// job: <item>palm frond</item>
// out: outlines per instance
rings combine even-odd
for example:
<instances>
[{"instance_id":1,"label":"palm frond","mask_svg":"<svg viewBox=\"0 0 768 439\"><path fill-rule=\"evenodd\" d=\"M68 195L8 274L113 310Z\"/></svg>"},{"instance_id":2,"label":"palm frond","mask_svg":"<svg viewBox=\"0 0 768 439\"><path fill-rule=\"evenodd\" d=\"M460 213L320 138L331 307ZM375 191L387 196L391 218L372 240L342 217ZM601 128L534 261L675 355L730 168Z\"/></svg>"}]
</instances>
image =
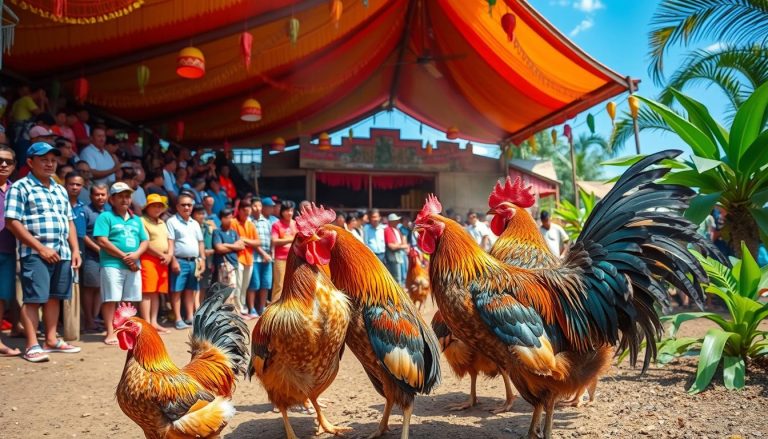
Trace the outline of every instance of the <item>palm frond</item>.
<instances>
[{"instance_id":1,"label":"palm frond","mask_svg":"<svg viewBox=\"0 0 768 439\"><path fill-rule=\"evenodd\" d=\"M656 10L651 22L652 29L649 35L651 65L649 71L654 81L660 85L663 81L664 56L670 48L676 45L689 45L697 41L712 40L735 45L764 45L768 40L768 0L662 0Z\"/></svg>"},{"instance_id":2,"label":"palm frond","mask_svg":"<svg viewBox=\"0 0 768 439\"><path fill-rule=\"evenodd\" d=\"M610 144L613 150L617 151L621 149L626 142L634 136L634 129L632 119L629 113L623 113L617 120L614 130L610 139ZM646 106L642 106L639 111L637 120L639 131L672 131L663 118L651 110Z\"/></svg>"}]
</instances>

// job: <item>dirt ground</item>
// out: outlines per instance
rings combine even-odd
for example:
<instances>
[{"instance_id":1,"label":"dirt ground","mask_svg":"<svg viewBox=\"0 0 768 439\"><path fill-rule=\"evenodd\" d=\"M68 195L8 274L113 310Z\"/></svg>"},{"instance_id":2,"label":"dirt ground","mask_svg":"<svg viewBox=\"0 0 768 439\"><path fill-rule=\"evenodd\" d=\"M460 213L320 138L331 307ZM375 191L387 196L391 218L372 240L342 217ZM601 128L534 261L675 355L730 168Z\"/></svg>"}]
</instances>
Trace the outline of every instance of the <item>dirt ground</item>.
<instances>
[{"instance_id":1,"label":"dirt ground","mask_svg":"<svg viewBox=\"0 0 768 439\"><path fill-rule=\"evenodd\" d=\"M684 359L660 369L653 368L644 376L625 365L614 367L597 387L597 401L589 407L560 409L555 416L556 437L580 437L745 438L768 437L768 370L756 367L750 370L745 391L727 392L718 379L714 387L699 395L688 395L685 390L692 382L695 364L691 359ZM142 438L139 428L121 413L113 392L121 375L125 354L118 347L101 344L101 337L90 335L80 343L84 350L79 354L55 354L49 363L33 364L18 358L0 358L0 438ZM465 401L469 380L457 381L443 359L443 382L432 395L417 397L411 429L411 438L519 438L527 432L532 407L519 397L510 412L494 415L488 412L503 401L503 385L501 379L478 381L479 406L462 412L447 411L445 406ZM328 402L327 415L332 422L354 428L348 437L365 437L376 429L384 403L374 390L354 356L347 352L343 359L338 378L324 395ZM279 414L273 413L265 393L258 383L242 380L234 398L238 413L224 432L226 438L280 438L285 436ZM188 361L185 342L188 335L184 330L163 337L173 359L180 365ZM314 418L308 414L292 413L292 424L298 436L306 438L314 435ZM400 438L401 411L395 409L386 438ZM691 322L684 326L683 335L704 334L707 323ZM18 347L22 340L10 338L11 344ZM434 310L429 309L424 313L430 318Z\"/></svg>"}]
</instances>

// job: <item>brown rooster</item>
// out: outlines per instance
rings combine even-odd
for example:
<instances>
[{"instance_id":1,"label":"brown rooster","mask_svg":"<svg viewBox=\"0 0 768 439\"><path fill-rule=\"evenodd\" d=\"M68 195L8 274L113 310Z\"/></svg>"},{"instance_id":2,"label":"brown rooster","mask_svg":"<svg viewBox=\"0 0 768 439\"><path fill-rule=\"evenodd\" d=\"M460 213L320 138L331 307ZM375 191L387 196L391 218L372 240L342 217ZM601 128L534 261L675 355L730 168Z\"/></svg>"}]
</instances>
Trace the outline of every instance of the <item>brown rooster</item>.
<instances>
[{"instance_id":1,"label":"brown rooster","mask_svg":"<svg viewBox=\"0 0 768 439\"><path fill-rule=\"evenodd\" d=\"M415 305L417 305L419 311L421 311L430 292L429 279L429 274L422 264L423 258L419 251L415 248L411 247L408 253L409 262L406 280L406 288L411 299Z\"/></svg>"},{"instance_id":2,"label":"brown rooster","mask_svg":"<svg viewBox=\"0 0 768 439\"><path fill-rule=\"evenodd\" d=\"M546 410L544 436L550 439L555 403L575 394L595 379L610 360L610 351L601 347L618 344L620 349L630 349L630 362L635 364L642 340L647 341L643 371L655 355L655 341L662 335L662 326L653 305L667 305L670 298L661 281L669 282L701 305L703 295L700 284L708 280L696 258L687 251L687 244L697 244L726 263L720 254L696 232L697 227L681 216L694 192L687 187L652 183L670 171L665 168L647 169L661 161L679 155L680 151L664 151L644 158L628 169L608 194L595 207L580 236L557 267L547 270L532 270L508 265L485 253L457 223L438 214L442 208L434 196L430 197L415 222L421 248L431 255L430 272L434 297L450 330L471 347L486 354L506 371L521 395L535 407L528 437L538 437L540 415ZM518 225L527 228L522 233L533 234L537 225L524 210L512 206L516 215L529 220Z\"/></svg>"},{"instance_id":3,"label":"brown rooster","mask_svg":"<svg viewBox=\"0 0 768 439\"><path fill-rule=\"evenodd\" d=\"M322 214L316 216L311 208L305 208L296 220L298 233L291 248L286 265L285 283L281 297L269 306L254 327L252 335L252 350L249 375L257 377L267 391L270 400L281 412L284 421L286 436L290 439L297 438L288 419L287 410L292 406L310 400L315 409L318 421L318 434L323 431L333 434L338 434L351 429L337 427L328 422L322 413L318 400L320 394L330 386L337 374L350 318L350 307L348 298L335 288L326 274L317 267L321 264L327 264L328 260L322 249L325 243L318 243L314 236L315 222L327 220ZM336 219L334 214L328 221Z\"/></svg>"},{"instance_id":4,"label":"brown rooster","mask_svg":"<svg viewBox=\"0 0 768 439\"><path fill-rule=\"evenodd\" d=\"M142 429L146 437L152 439L216 438L236 412L230 400L234 391L236 376L245 372L248 338L247 327L233 306L224 303L233 290L215 283L209 291L210 295L195 314L190 342L192 361L181 369L172 362L158 333L149 323L136 316L136 309L128 304L122 304L116 311L113 321L120 347L128 352L124 369L116 391L117 400L122 411Z\"/></svg>"},{"instance_id":5,"label":"brown rooster","mask_svg":"<svg viewBox=\"0 0 768 439\"><path fill-rule=\"evenodd\" d=\"M481 373L491 378L501 375L505 384L506 398L504 404L491 412L496 414L504 412L510 409L515 398L511 382L508 376L487 356L472 348L452 335L439 310L433 316L431 325L439 341L442 352L454 373L459 379L469 374L471 381L470 395L467 402L448 407L452 410L462 410L470 408L477 404L476 389L477 376Z\"/></svg>"},{"instance_id":6,"label":"brown rooster","mask_svg":"<svg viewBox=\"0 0 768 439\"><path fill-rule=\"evenodd\" d=\"M334 211L313 207L317 216L323 216L316 229L315 252L328 256L331 276L334 285L349 296L352 306L352 313L346 340L347 345L361 363L374 387L386 400L383 416L378 428L370 437L378 437L388 430L388 422L391 411L395 404L403 408L402 439L408 439L410 418L416 393L429 393L440 380L439 350L438 342L432 330L423 320L408 296L375 255L349 232L330 223L335 216Z\"/></svg>"}]
</instances>

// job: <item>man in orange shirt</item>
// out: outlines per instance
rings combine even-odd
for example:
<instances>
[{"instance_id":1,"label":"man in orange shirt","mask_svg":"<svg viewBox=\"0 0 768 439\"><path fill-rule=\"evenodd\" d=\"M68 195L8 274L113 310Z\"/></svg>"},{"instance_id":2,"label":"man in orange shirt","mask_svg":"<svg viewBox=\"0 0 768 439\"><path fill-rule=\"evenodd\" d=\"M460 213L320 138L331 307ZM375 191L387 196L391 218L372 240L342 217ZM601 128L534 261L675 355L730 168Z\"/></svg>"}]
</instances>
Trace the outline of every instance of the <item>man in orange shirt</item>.
<instances>
[{"instance_id":1,"label":"man in orange shirt","mask_svg":"<svg viewBox=\"0 0 768 439\"><path fill-rule=\"evenodd\" d=\"M236 217L232 222L232 227L240 238L246 245L244 249L238 252L238 267L236 289L236 296L243 315L248 317L248 310L246 306L246 300L247 292L252 274L254 260L253 253L260 245L258 234L254 225L249 219L252 207L249 200L244 200L239 206Z\"/></svg>"},{"instance_id":2,"label":"man in orange shirt","mask_svg":"<svg viewBox=\"0 0 768 439\"><path fill-rule=\"evenodd\" d=\"M219 172L220 174L219 183L220 181L221 188L227 195L230 200L234 200L237 196L236 188L230 176L230 170L229 166L225 165L221 167Z\"/></svg>"}]
</instances>

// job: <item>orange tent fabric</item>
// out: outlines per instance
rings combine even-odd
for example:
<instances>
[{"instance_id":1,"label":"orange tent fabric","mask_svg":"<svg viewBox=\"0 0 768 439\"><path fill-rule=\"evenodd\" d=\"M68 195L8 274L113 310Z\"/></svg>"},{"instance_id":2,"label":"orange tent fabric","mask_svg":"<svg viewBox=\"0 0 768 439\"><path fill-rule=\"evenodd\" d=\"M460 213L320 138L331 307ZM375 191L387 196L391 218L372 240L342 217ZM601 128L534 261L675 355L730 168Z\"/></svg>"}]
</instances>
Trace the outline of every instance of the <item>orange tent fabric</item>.
<instances>
[{"instance_id":1,"label":"orange tent fabric","mask_svg":"<svg viewBox=\"0 0 768 439\"><path fill-rule=\"evenodd\" d=\"M262 146L279 136L290 140L335 129L392 106L440 130L458 126L461 137L484 143L520 142L539 130L564 121L599 102L627 90L628 80L589 57L522 0L499 2L490 15L486 0L368 0L344 0L341 21L334 23L327 0L273 0L268 2L245 0L214 0L203 2L172 0L144 0L142 6L123 16L96 24L80 25L55 22L17 7L21 21L12 53L6 60L6 68L21 76L40 81L60 80L64 90L72 90L75 78L86 77L91 87L86 102L131 122L160 131L182 119L186 127L183 142L194 145L215 145L227 140L243 146ZM205 54L206 76L189 81L175 74L177 52L192 44ZM264 117L258 122L242 122L239 117L240 106L247 97L260 101ZM240 55L240 33L253 34L252 63L247 70ZM513 13L517 21L513 41L509 41L499 22L504 13ZM138 92L137 68L144 65L151 73L143 95ZM294 45L288 36L288 23L293 17L300 22L299 38Z\"/></svg>"}]
</instances>

